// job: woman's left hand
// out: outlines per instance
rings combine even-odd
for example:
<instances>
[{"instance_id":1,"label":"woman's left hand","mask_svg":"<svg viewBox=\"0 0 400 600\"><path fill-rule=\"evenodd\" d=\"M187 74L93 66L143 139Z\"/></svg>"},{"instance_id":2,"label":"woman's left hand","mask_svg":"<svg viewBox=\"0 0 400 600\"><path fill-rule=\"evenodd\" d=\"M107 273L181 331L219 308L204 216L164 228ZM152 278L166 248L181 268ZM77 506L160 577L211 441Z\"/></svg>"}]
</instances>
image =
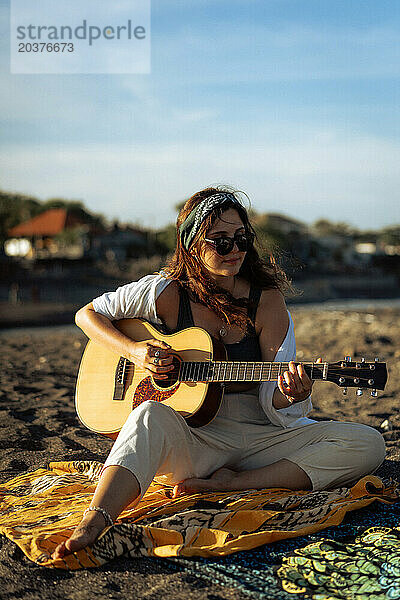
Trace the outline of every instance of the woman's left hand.
<instances>
[{"instance_id":1,"label":"woman's left hand","mask_svg":"<svg viewBox=\"0 0 400 600\"><path fill-rule=\"evenodd\" d=\"M287 399L290 404L304 401L311 393L313 382L306 373L302 364L300 364L296 367L294 361L289 361L289 370L284 372L284 374L279 376L278 383L278 387L281 392ZM322 358L320 358L315 362L322 363Z\"/></svg>"}]
</instances>

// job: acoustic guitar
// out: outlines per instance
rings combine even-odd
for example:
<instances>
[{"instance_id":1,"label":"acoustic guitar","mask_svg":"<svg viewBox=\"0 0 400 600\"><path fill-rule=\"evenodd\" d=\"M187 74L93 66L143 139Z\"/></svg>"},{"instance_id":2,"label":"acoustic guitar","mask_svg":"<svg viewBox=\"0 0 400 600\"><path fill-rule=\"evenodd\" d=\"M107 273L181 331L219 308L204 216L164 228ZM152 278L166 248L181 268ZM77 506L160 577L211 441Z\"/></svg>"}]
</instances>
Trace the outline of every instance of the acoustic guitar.
<instances>
[{"instance_id":1,"label":"acoustic guitar","mask_svg":"<svg viewBox=\"0 0 400 600\"><path fill-rule=\"evenodd\" d=\"M171 407L182 415L191 427L200 427L210 422L218 412L223 397L224 385L233 383L277 381L280 374L288 369L288 362L239 362L227 361L226 350L223 344L198 327L191 327L170 335L162 334L151 324L140 318L118 320L114 326L134 341L145 341L153 338L165 341L172 347L174 369L168 372L168 379L155 379L147 372L125 358L112 353L104 346L89 340L81 360L76 389L76 410L81 422L90 429L115 439L132 410L146 400L154 400ZM373 396L377 396L377 390L383 390L387 380L386 364L379 362L351 361L350 356L342 361L331 363L302 362L305 370L311 379L332 382L343 388L358 387L357 393L361 396L363 388L370 389Z\"/></svg>"}]
</instances>

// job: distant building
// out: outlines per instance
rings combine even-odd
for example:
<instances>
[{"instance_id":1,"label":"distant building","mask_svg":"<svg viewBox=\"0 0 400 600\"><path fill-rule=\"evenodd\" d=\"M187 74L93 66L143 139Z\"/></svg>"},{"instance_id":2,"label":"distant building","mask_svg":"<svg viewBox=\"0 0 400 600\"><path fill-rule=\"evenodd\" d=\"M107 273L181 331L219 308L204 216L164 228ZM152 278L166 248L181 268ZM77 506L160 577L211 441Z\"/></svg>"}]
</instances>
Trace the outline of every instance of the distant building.
<instances>
[{"instance_id":1,"label":"distant building","mask_svg":"<svg viewBox=\"0 0 400 600\"><path fill-rule=\"evenodd\" d=\"M400 245L398 245L386 244L384 247L385 254L392 256L397 255L397 256L400 255Z\"/></svg>"},{"instance_id":2,"label":"distant building","mask_svg":"<svg viewBox=\"0 0 400 600\"><path fill-rule=\"evenodd\" d=\"M96 260L105 260L109 262L120 261L145 255L149 245L149 236L147 232L128 225L115 224L108 228L103 227L90 221L85 215L80 216L63 208L48 210L33 218L10 229L4 246L7 256L20 256L33 259L64 258L77 259L83 257Z\"/></svg>"},{"instance_id":3,"label":"distant building","mask_svg":"<svg viewBox=\"0 0 400 600\"><path fill-rule=\"evenodd\" d=\"M360 254L372 255L377 253L377 247L376 243L370 242L360 242L355 244L355 250Z\"/></svg>"},{"instance_id":4,"label":"distant building","mask_svg":"<svg viewBox=\"0 0 400 600\"><path fill-rule=\"evenodd\" d=\"M116 223L109 229L95 236L92 240L91 247L88 254L96 259L104 259L110 262L119 262L145 255L149 246L149 236L148 232L129 225L121 225Z\"/></svg>"},{"instance_id":5,"label":"distant building","mask_svg":"<svg viewBox=\"0 0 400 600\"><path fill-rule=\"evenodd\" d=\"M4 245L5 253L10 256L23 256L29 258L45 258L62 255L74 258L82 257L84 250L84 243L81 238L90 230L86 220L63 208L55 208L47 210L35 217L12 228L8 232L8 238ZM76 233L73 235L68 237L68 233Z\"/></svg>"}]
</instances>

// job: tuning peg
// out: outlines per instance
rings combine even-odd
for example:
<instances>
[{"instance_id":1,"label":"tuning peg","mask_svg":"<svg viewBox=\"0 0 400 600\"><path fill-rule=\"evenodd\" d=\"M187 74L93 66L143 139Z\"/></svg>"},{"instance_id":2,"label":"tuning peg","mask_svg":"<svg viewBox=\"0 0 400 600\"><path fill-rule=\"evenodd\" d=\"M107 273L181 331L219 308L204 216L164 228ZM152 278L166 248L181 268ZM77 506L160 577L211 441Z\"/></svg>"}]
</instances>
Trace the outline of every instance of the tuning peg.
<instances>
[{"instance_id":1,"label":"tuning peg","mask_svg":"<svg viewBox=\"0 0 400 600\"><path fill-rule=\"evenodd\" d=\"M342 389L343 395L346 396L347 394L347 387L346 387Z\"/></svg>"},{"instance_id":2,"label":"tuning peg","mask_svg":"<svg viewBox=\"0 0 400 600\"><path fill-rule=\"evenodd\" d=\"M358 388L356 392L357 396L362 396L363 394L363 390L360 388Z\"/></svg>"},{"instance_id":3,"label":"tuning peg","mask_svg":"<svg viewBox=\"0 0 400 600\"><path fill-rule=\"evenodd\" d=\"M378 397L378 393L376 389L373 389L371 392L371 396L374 397Z\"/></svg>"}]
</instances>

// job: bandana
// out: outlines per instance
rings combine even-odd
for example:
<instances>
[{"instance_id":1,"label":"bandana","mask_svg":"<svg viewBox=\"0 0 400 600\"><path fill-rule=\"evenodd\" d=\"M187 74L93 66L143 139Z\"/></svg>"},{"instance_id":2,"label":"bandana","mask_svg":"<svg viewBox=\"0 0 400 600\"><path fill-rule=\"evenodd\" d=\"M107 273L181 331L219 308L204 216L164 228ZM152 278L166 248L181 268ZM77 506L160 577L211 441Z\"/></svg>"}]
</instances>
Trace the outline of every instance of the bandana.
<instances>
[{"instance_id":1,"label":"bandana","mask_svg":"<svg viewBox=\"0 0 400 600\"><path fill-rule=\"evenodd\" d=\"M201 201L190 213L182 224L179 229L182 245L188 250L199 229L200 225L216 206L220 206L228 202L232 202L237 205L242 206L232 193L221 192L210 196Z\"/></svg>"}]
</instances>

